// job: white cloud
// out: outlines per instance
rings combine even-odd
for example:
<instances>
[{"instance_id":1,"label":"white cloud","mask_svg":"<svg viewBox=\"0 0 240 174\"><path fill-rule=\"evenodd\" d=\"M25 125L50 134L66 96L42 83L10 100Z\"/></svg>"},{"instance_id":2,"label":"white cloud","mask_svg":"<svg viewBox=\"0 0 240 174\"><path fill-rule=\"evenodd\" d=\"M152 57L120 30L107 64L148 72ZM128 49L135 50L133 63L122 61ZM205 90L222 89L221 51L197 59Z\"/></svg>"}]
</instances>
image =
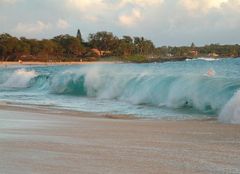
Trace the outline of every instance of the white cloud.
<instances>
[{"instance_id":1,"label":"white cloud","mask_svg":"<svg viewBox=\"0 0 240 174\"><path fill-rule=\"evenodd\" d=\"M86 15L85 18L89 21L93 22L97 22L98 21L98 17L93 15Z\"/></svg>"},{"instance_id":2,"label":"white cloud","mask_svg":"<svg viewBox=\"0 0 240 174\"><path fill-rule=\"evenodd\" d=\"M66 3L68 7L69 7L81 10L82 11L92 11L92 9L98 9L100 10L107 6L106 2L103 1L105 0L65 0Z\"/></svg>"},{"instance_id":3,"label":"white cloud","mask_svg":"<svg viewBox=\"0 0 240 174\"><path fill-rule=\"evenodd\" d=\"M239 10L240 6L240 0L228 0L228 3L225 3L221 5L222 9L226 9L229 10L227 11L231 13L234 12L240 12Z\"/></svg>"},{"instance_id":4,"label":"white cloud","mask_svg":"<svg viewBox=\"0 0 240 174\"><path fill-rule=\"evenodd\" d=\"M63 19L59 19L57 22L57 27L61 29L65 29L69 28L70 25L69 24L67 21Z\"/></svg>"},{"instance_id":5,"label":"white cloud","mask_svg":"<svg viewBox=\"0 0 240 174\"><path fill-rule=\"evenodd\" d=\"M146 7L149 6L158 5L163 3L165 1L163 0L121 0L120 3L123 7L124 6L128 4L132 4L136 6Z\"/></svg>"},{"instance_id":6,"label":"white cloud","mask_svg":"<svg viewBox=\"0 0 240 174\"><path fill-rule=\"evenodd\" d=\"M190 12L193 13L203 12L205 13L209 12L209 10L213 9L217 9L221 8L221 7L224 3L228 3L230 1L228 0L179 0L180 4Z\"/></svg>"},{"instance_id":7,"label":"white cloud","mask_svg":"<svg viewBox=\"0 0 240 174\"><path fill-rule=\"evenodd\" d=\"M123 14L119 15L118 20L119 23L123 26L131 27L137 25L138 23L139 22L143 20L145 16L145 13L149 11L149 9L155 8L160 6L164 1L165 0L120 0L118 6L120 9L120 11L125 9L127 7L132 7L130 12L125 12L125 14Z\"/></svg>"},{"instance_id":8,"label":"white cloud","mask_svg":"<svg viewBox=\"0 0 240 174\"><path fill-rule=\"evenodd\" d=\"M0 16L0 22L6 20L6 16Z\"/></svg>"},{"instance_id":9,"label":"white cloud","mask_svg":"<svg viewBox=\"0 0 240 174\"><path fill-rule=\"evenodd\" d=\"M0 4L14 4L19 0L0 0Z\"/></svg>"},{"instance_id":10,"label":"white cloud","mask_svg":"<svg viewBox=\"0 0 240 174\"><path fill-rule=\"evenodd\" d=\"M6 32L11 31L19 36L22 32L25 36L38 37L50 37L60 32L64 29L64 32L72 34L74 28L81 27L83 33L89 33L101 30L111 31L119 36L124 34L144 36L155 41L157 43L170 44L168 45L191 43L192 41L200 43L204 43L217 42L221 43L228 42L234 42L239 43L238 37L240 29L240 0L50 0L41 0L41 8L46 8L46 11L37 9L35 0L0 0L0 32ZM40 16L43 21L36 22ZM21 20L17 15L21 14ZM10 9L12 12L8 13Z\"/></svg>"},{"instance_id":11,"label":"white cloud","mask_svg":"<svg viewBox=\"0 0 240 174\"><path fill-rule=\"evenodd\" d=\"M13 30L19 34L37 34L50 29L51 28L51 24L49 23L45 23L41 21L37 21L36 23L18 23L15 29Z\"/></svg>"},{"instance_id":12,"label":"white cloud","mask_svg":"<svg viewBox=\"0 0 240 174\"><path fill-rule=\"evenodd\" d=\"M74 10L78 12L80 17L88 20L92 22L97 22L101 17L104 21L105 20L111 16L116 18L117 19L112 19L114 20L118 19L121 23L129 26L134 24L135 23L144 15L143 11L145 9L160 5L165 1L163 0L118 0L114 1L106 0L65 0L66 6L72 10Z\"/></svg>"},{"instance_id":13,"label":"white cloud","mask_svg":"<svg viewBox=\"0 0 240 174\"><path fill-rule=\"evenodd\" d=\"M93 23L94 23L98 21L100 16L106 13L109 13L112 9L109 4L104 1L106 0L64 0L65 2L66 7L70 10L69 12L75 14L77 18L81 19L85 19Z\"/></svg>"},{"instance_id":14,"label":"white cloud","mask_svg":"<svg viewBox=\"0 0 240 174\"><path fill-rule=\"evenodd\" d=\"M121 25L126 26L132 26L134 25L142 19L142 15L140 11L141 10L135 9L133 9L131 13L132 14L127 15L123 15L119 16L119 21Z\"/></svg>"}]
</instances>

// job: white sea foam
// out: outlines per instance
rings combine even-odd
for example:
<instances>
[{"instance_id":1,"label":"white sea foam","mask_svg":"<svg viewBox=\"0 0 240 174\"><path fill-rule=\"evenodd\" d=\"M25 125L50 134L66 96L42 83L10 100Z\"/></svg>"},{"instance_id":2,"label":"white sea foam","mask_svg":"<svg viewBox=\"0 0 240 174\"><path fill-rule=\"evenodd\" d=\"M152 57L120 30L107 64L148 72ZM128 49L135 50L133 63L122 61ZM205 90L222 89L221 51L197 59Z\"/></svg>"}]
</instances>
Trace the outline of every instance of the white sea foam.
<instances>
[{"instance_id":1,"label":"white sea foam","mask_svg":"<svg viewBox=\"0 0 240 174\"><path fill-rule=\"evenodd\" d=\"M203 58L198 58L198 60L211 61L215 61L220 59L216 58L207 58L201 57Z\"/></svg>"},{"instance_id":2,"label":"white sea foam","mask_svg":"<svg viewBox=\"0 0 240 174\"><path fill-rule=\"evenodd\" d=\"M220 121L225 123L240 124L240 91L238 91L229 101L224 107L221 112L219 116L219 119Z\"/></svg>"},{"instance_id":3,"label":"white sea foam","mask_svg":"<svg viewBox=\"0 0 240 174\"><path fill-rule=\"evenodd\" d=\"M28 71L24 69L18 69L20 70L16 70L8 79L2 86L4 87L13 88L23 88L28 87L29 83L31 79L37 76L37 73L34 71Z\"/></svg>"},{"instance_id":4,"label":"white sea foam","mask_svg":"<svg viewBox=\"0 0 240 174\"><path fill-rule=\"evenodd\" d=\"M228 88L235 88L234 84L229 86L229 81L225 79L221 79L221 81L215 78L210 78L200 75L165 75L160 73L158 74L152 73L148 71L142 71L142 72L123 69L113 69L109 67L106 70L105 67L97 66L98 67L84 68L80 70L67 71L59 74L51 80L51 87L50 91L57 94L73 95L77 95L100 98L101 99L114 99L131 103L132 104L144 104L158 107L161 106L165 106L171 108L180 108L187 107L195 109L205 113L218 113L225 104L229 101L228 92L229 92L231 96L231 92L225 90Z\"/></svg>"}]
</instances>

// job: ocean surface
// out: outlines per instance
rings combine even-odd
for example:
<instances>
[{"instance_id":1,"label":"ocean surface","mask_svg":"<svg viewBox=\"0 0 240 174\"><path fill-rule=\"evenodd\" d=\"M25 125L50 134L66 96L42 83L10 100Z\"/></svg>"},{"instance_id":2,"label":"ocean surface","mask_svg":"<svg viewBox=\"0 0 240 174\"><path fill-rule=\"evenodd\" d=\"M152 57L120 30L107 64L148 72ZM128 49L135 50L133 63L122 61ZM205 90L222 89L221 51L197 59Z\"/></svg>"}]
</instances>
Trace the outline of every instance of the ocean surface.
<instances>
[{"instance_id":1,"label":"ocean surface","mask_svg":"<svg viewBox=\"0 0 240 174\"><path fill-rule=\"evenodd\" d=\"M22 105L51 107L57 109L66 109L80 111L117 114L126 114L149 119L194 119L217 118L220 122L240 124L240 58L230 59L207 59L201 58L196 60L190 60L179 62L174 62L143 64L107 64L51 66L26 66L22 65L5 67L0 65L0 102L4 103L8 102Z\"/></svg>"}]
</instances>

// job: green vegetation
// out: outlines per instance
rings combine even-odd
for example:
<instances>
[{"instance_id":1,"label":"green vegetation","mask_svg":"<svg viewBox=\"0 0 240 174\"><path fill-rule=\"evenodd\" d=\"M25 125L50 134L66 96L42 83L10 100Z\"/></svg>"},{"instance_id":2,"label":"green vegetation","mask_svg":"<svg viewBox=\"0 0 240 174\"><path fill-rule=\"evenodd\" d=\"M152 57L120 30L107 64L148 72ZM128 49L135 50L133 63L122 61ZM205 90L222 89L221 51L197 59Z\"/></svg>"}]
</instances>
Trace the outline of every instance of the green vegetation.
<instances>
[{"instance_id":1,"label":"green vegetation","mask_svg":"<svg viewBox=\"0 0 240 174\"><path fill-rule=\"evenodd\" d=\"M164 46L156 48L152 41L148 40L143 37L138 37L124 36L120 39L112 33L104 31L91 34L89 34L88 41L85 43L79 29L76 36L64 35L60 35L50 39L36 40L38 39L28 39L24 37L17 38L5 33L0 35L0 60L5 61L16 61L20 60L27 61L89 61L103 60L108 61L118 60L130 62L145 62L171 60L181 60L186 58L205 57L240 57L240 45L224 45L214 44L198 47L193 43L189 46L176 47Z\"/></svg>"},{"instance_id":2,"label":"green vegetation","mask_svg":"<svg viewBox=\"0 0 240 174\"><path fill-rule=\"evenodd\" d=\"M130 55L123 58L123 60L130 62L139 62L137 63L145 62L146 61L146 57L142 55Z\"/></svg>"}]
</instances>

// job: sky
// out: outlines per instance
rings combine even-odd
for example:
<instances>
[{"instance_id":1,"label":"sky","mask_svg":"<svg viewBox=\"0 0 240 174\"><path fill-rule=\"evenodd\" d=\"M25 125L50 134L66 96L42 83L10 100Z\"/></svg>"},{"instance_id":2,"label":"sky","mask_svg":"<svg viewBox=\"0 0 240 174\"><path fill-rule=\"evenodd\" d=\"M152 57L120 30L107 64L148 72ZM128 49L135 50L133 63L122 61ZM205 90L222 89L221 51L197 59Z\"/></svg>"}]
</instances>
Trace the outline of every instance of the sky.
<instances>
[{"instance_id":1,"label":"sky","mask_svg":"<svg viewBox=\"0 0 240 174\"><path fill-rule=\"evenodd\" d=\"M37 39L50 38L62 34L76 35L79 28L86 41L89 33L94 33L98 31L107 31L112 32L119 37L124 35L137 36L142 36L153 41L156 46L170 45L172 46L189 45L193 42L198 46L212 43L227 44L240 44L240 0L0 0L0 33L8 33L18 37L23 36L29 38L39 38Z\"/></svg>"}]
</instances>

